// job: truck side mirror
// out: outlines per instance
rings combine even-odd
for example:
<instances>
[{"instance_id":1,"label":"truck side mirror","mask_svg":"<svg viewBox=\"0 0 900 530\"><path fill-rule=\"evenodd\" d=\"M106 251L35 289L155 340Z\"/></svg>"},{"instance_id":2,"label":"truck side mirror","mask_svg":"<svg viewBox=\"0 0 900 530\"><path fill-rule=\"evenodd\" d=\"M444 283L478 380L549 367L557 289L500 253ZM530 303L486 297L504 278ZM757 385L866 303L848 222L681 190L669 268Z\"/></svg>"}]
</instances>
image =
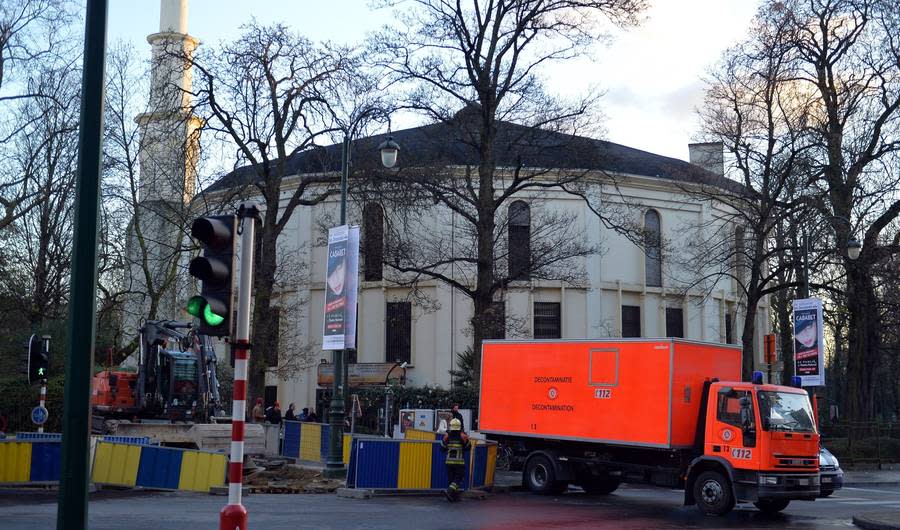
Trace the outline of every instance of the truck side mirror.
<instances>
[{"instance_id":1,"label":"truck side mirror","mask_svg":"<svg viewBox=\"0 0 900 530\"><path fill-rule=\"evenodd\" d=\"M740 409L741 427L744 432L748 433L753 431L753 417L750 398L745 396L739 399Z\"/></svg>"}]
</instances>

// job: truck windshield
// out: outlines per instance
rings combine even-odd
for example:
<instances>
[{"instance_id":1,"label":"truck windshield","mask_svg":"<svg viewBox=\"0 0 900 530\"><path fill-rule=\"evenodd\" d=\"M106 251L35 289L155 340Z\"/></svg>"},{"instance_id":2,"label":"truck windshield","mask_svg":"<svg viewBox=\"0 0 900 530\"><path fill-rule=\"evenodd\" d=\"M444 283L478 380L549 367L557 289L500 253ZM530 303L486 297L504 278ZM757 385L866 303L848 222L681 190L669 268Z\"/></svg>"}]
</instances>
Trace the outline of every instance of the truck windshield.
<instances>
[{"instance_id":1,"label":"truck windshield","mask_svg":"<svg viewBox=\"0 0 900 530\"><path fill-rule=\"evenodd\" d=\"M772 430L808 432L814 432L815 428L811 406L807 395L794 393L765 391L759 391L758 396L762 426L766 430Z\"/></svg>"}]
</instances>

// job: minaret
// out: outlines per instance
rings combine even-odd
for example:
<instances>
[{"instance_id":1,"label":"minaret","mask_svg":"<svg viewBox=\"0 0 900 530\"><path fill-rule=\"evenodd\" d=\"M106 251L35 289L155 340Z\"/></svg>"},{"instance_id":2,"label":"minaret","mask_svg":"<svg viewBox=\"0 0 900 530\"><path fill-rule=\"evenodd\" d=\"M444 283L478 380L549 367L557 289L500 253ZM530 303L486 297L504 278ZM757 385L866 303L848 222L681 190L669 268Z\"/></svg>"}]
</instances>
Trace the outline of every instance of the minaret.
<instances>
[{"instance_id":1,"label":"minaret","mask_svg":"<svg viewBox=\"0 0 900 530\"><path fill-rule=\"evenodd\" d=\"M126 343L134 337L141 320L153 317L160 319L178 319L184 316L179 309L184 287L180 272L183 250L188 241L184 227L189 225L190 202L195 192L200 120L192 114L190 93L192 77L190 68L185 66L200 41L187 34L188 0L160 0L160 31L146 37L152 48L152 59L149 103L147 111L134 118L141 132L139 152L140 176L137 186L138 201L127 247L129 265L125 288L133 293L124 307L122 340Z\"/></svg>"}]
</instances>

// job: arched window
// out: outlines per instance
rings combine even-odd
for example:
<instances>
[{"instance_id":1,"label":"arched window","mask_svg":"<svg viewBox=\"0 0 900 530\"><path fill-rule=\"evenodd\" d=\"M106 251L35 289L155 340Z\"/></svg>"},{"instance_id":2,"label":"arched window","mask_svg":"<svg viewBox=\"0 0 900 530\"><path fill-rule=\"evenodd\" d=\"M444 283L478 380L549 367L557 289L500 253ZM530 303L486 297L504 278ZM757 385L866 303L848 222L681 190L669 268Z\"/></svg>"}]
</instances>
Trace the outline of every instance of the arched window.
<instances>
[{"instance_id":1,"label":"arched window","mask_svg":"<svg viewBox=\"0 0 900 530\"><path fill-rule=\"evenodd\" d=\"M658 212L654 210L649 210L645 213L644 220L644 240L645 262L645 286L662 287L661 239L660 217Z\"/></svg>"},{"instance_id":2,"label":"arched window","mask_svg":"<svg viewBox=\"0 0 900 530\"><path fill-rule=\"evenodd\" d=\"M382 206L376 203L369 203L364 206L363 213L363 233L364 281L380 281L383 277L383 255L384 219Z\"/></svg>"},{"instance_id":3,"label":"arched window","mask_svg":"<svg viewBox=\"0 0 900 530\"><path fill-rule=\"evenodd\" d=\"M530 227L530 207L525 201L515 201L508 207L508 261L509 277L516 280L530 280L531 264Z\"/></svg>"}]
</instances>

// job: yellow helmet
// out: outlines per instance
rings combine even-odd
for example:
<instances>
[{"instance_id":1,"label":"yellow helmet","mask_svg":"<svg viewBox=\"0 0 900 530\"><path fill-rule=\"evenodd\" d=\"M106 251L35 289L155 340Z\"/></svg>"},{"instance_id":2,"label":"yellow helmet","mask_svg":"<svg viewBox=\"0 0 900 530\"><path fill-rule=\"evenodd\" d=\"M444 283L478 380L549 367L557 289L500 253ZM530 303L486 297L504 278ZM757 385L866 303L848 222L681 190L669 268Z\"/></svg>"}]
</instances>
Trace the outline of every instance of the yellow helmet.
<instances>
[{"instance_id":1,"label":"yellow helmet","mask_svg":"<svg viewBox=\"0 0 900 530\"><path fill-rule=\"evenodd\" d=\"M462 426L462 424L460 420L456 418L455 418L450 421L449 426L449 430L453 431L457 431L461 430Z\"/></svg>"}]
</instances>

